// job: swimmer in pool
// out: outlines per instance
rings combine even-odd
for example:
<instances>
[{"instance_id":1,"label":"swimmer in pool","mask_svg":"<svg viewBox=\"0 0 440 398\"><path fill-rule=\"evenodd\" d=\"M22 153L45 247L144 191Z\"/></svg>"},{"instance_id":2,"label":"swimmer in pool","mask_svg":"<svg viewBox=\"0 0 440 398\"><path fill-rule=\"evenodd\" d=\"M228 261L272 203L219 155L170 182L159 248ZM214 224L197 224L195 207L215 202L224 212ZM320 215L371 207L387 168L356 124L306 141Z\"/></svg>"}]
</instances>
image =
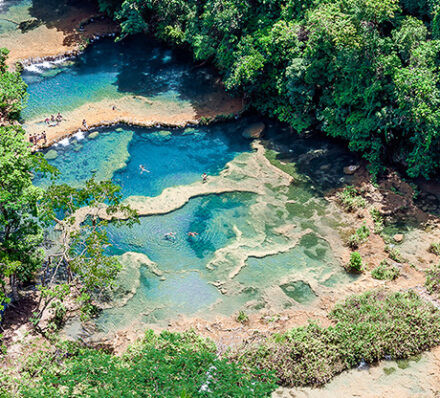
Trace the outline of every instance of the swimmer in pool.
<instances>
[{"instance_id":1,"label":"swimmer in pool","mask_svg":"<svg viewBox=\"0 0 440 398\"><path fill-rule=\"evenodd\" d=\"M164 237L166 238L164 239L170 240L174 240L176 237L176 233L174 232L170 232L166 233Z\"/></svg>"},{"instance_id":2,"label":"swimmer in pool","mask_svg":"<svg viewBox=\"0 0 440 398\"><path fill-rule=\"evenodd\" d=\"M140 174L144 174L142 173L144 172L150 173L150 171L146 169L143 165L141 165L139 166L140 170Z\"/></svg>"}]
</instances>

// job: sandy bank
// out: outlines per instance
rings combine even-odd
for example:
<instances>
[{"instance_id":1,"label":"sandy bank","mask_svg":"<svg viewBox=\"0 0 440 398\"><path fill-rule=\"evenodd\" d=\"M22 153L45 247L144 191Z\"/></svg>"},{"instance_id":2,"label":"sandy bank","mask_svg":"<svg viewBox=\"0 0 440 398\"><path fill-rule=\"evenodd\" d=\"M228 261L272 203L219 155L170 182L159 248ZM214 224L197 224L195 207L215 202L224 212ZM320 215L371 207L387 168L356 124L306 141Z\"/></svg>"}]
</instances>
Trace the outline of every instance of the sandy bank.
<instances>
[{"instance_id":1,"label":"sandy bank","mask_svg":"<svg viewBox=\"0 0 440 398\"><path fill-rule=\"evenodd\" d=\"M157 125L176 127L183 127L189 124L198 124L201 118L212 119L221 115L239 114L242 110L242 99L232 98L220 89L198 100L201 105L194 105L189 101L170 101L160 97L151 98L129 95L113 100L107 99L94 103L86 104L70 112L63 113L64 120L56 126L48 126L44 121L45 117L27 121L23 125L28 135L41 134L44 130L47 135L47 147L79 130L84 129L82 121L86 120L89 129L100 126L105 126L123 123L139 126L150 127ZM40 140L40 145L44 144Z\"/></svg>"},{"instance_id":2,"label":"sandy bank","mask_svg":"<svg viewBox=\"0 0 440 398\"><path fill-rule=\"evenodd\" d=\"M68 6L59 1L54 8L50 4L46 4L47 9L40 8L36 9L31 8L15 22L19 23L28 20L40 19L41 25L24 33L17 29L0 35L1 46L10 49L8 64L13 65L17 62L32 60L39 60L76 52L82 48L91 39L118 31L118 25L109 19L101 19L99 11L94 3L82 1L75 6Z\"/></svg>"}]
</instances>

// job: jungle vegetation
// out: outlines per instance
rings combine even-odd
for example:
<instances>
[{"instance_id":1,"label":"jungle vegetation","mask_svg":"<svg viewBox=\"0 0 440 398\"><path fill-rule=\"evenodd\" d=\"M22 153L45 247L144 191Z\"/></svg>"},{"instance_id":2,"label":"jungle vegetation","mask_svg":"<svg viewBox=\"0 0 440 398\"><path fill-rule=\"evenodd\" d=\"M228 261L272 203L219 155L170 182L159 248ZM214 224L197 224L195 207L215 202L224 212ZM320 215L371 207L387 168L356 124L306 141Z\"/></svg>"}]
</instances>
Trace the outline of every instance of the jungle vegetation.
<instances>
[{"instance_id":1,"label":"jungle vegetation","mask_svg":"<svg viewBox=\"0 0 440 398\"><path fill-rule=\"evenodd\" d=\"M141 32L147 32L166 42L190 49L197 61L213 63L222 74L226 88L244 96L248 104L264 114L286 122L297 132L321 131L329 136L343 138L351 150L357 151L370 162L371 171L376 174L384 170L384 164L392 162L398 165L411 177L429 177L439 170L440 86L439 74L440 24L440 0L122 0L98 0L102 11L107 12L120 22L122 37Z\"/></svg>"}]
</instances>

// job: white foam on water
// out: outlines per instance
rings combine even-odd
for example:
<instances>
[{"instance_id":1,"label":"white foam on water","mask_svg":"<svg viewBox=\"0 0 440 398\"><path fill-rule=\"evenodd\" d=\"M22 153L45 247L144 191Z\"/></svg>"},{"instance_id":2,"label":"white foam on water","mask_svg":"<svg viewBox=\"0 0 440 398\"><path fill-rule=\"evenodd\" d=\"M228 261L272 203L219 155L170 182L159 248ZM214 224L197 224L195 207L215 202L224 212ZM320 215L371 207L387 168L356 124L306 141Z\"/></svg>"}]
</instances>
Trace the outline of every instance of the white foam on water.
<instances>
[{"instance_id":1,"label":"white foam on water","mask_svg":"<svg viewBox=\"0 0 440 398\"><path fill-rule=\"evenodd\" d=\"M70 141L68 137L64 138L64 139L59 141L56 145L57 146L61 146L65 147L69 145L70 143Z\"/></svg>"},{"instance_id":2,"label":"white foam on water","mask_svg":"<svg viewBox=\"0 0 440 398\"><path fill-rule=\"evenodd\" d=\"M40 74L44 72L44 70L51 69L56 67L66 62L70 58L66 57L61 57L61 58L51 61L45 61L33 63L29 65L24 66L24 69L29 72Z\"/></svg>"},{"instance_id":3,"label":"white foam on water","mask_svg":"<svg viewBox=\"0 0 440 398\"><path fill-rule=\"evenodd\" d=\"M78 141L79 141L85 138L85 134L82 130L78 130L74 135L73 133L73 138L74 138Z\"/></svg>"}]
</instances>

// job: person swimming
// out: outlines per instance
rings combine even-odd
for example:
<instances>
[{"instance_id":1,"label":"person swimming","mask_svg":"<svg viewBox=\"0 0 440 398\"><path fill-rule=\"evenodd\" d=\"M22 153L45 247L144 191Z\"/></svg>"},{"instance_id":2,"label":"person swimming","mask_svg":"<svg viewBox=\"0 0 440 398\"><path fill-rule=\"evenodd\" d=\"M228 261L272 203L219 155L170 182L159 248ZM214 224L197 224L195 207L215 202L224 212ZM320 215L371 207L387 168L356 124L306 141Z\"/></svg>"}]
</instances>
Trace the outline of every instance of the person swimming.
<instances>
[{"instance_id":1,"label":"person swimming","mask_svg":"<svg viewBox=\"0 0 440 398\"><path fill-rule=\"evenodd\" d=\"M166 240L171 240L169 241L175 240L176 236L176 233L174 232L169 232L164 235L164 236Z\"/></svg>"},{"instance_id":2,"label":"person swimming","mask_svg":"<svg viewBox=\"0 0 440 398\"><path fill-rule=\"evenodd\" d=\"M193 237L195 237L199 235L197 232L190 232L189 231L188 236Z\"/></svg>"},{"instance_id":3,"label":"person swimming","mask_svg":"<svg viewBox=\"0 0 440 398\"><path fill-rule=\"evenodd\" d=\"M140 174L144 174L142 173L144 172L150 173L150 171L146 169L143 165L141 165L139 166L140 170Z\"/></svg>"}]
</instances>

